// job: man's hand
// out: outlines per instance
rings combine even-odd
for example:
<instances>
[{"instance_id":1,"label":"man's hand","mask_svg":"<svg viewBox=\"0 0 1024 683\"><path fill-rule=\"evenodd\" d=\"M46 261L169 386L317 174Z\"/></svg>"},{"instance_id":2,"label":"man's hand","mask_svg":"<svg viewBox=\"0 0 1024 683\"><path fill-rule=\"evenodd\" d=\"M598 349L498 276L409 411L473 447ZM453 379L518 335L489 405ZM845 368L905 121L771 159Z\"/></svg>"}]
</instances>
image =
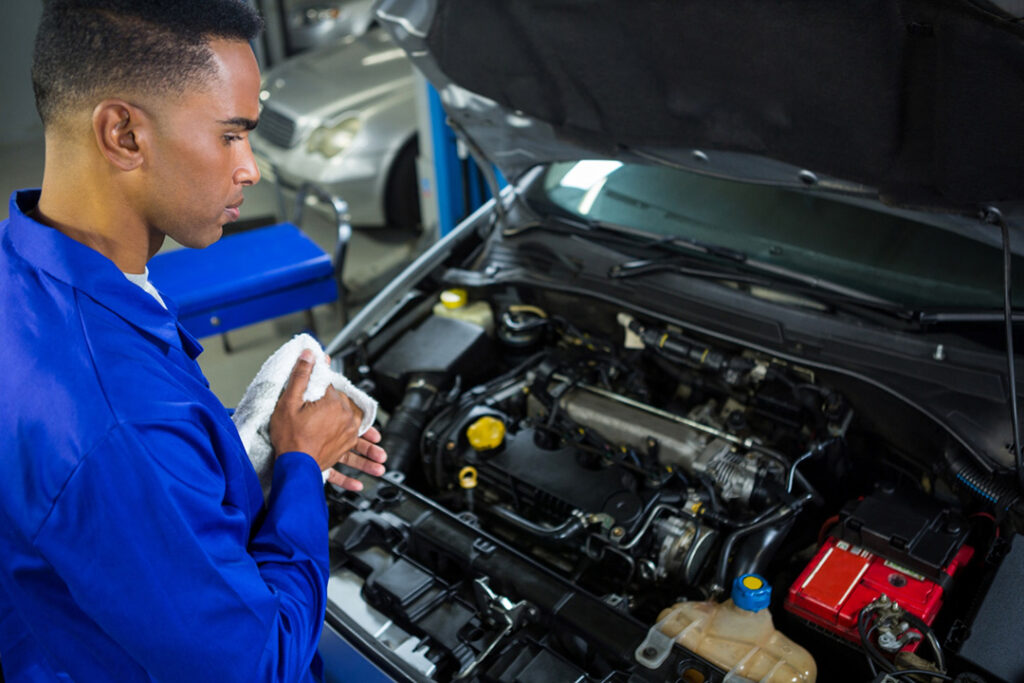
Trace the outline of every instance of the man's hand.
<instances>
[{"instance_id":1,"label":"man's hand","mask_svg":"<svg viewBox=\"0 0 1024 683\"><path fill-rule=\"evenodd\" d=\"M321 400L310 403L304 402L302 398L313 368L313 354L308 350L302 352L270 419L270 438L276 455L293 451L305 452L314 458L323 471L339 462L373 475L384 474L385 451L375 444L380 440L380 433L372 427L360 438L356 437L363 413L330 385ZM331 483L352 490L360 490L363 484L331 469L328 479Z\"/></svg>"},{"instance_id":2,"label":"man's hand","mask_svg":"<svg viewBox=\"0 0 1024 683\"><path fill-rule=\"evenodd\" d=\"M343 454L339 462L372 475L379 476L386 470L382 463L386 461L386 454L383 448L377 445L381 438L379 431L371 426L357 441L355 448ZM359 481L346 476L336 470L331 469L328 474L328 482L350 490L361 490L363 485Z\"/></svg>"}]
</instances>

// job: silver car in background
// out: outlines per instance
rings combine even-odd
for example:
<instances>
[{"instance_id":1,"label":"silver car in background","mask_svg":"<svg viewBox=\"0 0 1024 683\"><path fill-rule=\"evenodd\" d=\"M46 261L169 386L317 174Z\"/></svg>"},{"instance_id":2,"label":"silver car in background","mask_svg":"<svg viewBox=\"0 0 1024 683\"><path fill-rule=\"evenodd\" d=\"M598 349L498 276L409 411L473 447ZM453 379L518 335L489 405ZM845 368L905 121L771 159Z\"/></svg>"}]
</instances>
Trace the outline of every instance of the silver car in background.
<instances>
[{"instance_id":1,"label":"silver car in background","mask_svg":"<svg viewBox=\"0 0 1024 683\"><path fill-rule=\"evenodd\" d=\"M360 35L366 31L373 22L373 16L370 10L374 0L285 0L282 9L287 54L293 54L325 45L349 35Z\"/></svg>"},{"instance_id":2,"label":"silver car in background","mask_svg":"<svg viewBox=\"0 0 1024 683\"><path fill-rule=\"evenodd\" d=\"M352 224L359 226L387 226L417 229L419 225L419 197L416 172L417 130L412 66L387 33L373 26L360 36L348 36L327 46L290 59L264 74L260 125L250 139L265 178L277 182L284 191L293 191L309 181L347 202Z\"/></svg>"}]
</instances>

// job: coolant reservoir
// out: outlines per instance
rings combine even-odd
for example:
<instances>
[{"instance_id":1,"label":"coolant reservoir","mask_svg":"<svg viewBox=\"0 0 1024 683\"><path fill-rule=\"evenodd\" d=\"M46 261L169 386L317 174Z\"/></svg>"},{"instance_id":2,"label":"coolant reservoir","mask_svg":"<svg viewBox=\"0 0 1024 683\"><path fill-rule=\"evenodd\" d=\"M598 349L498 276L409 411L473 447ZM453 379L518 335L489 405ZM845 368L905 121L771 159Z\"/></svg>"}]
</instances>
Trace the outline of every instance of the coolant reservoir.
<instances>
[{"instance_id":1,"label":"coolant reservoir","mask_svg":"<svg viewBox=\"0 0 1024 683\"><path fill-rule=\"evenodd\" d=\"M488 334L492 334L494 326L493 314L490 305L485 301L469 302L466 290L462 289L448 289L441 292L440 299L433 307L433 314L437 316L460 319L477 325L485 329Z\"/></svg>"},{"instance_id":2,"label":"coolant reservoir","mask_svg":"<svg viewBox=\"0 0 1024 683\"><path fill-rule=\"evenodd\" d=\"M817 666L809 652L775 629L769 607L771 587L757 574L748 574L737 578L733 584L732 597L721 603L710 601L681 602L661 612L657 623L637 650L637 661L651 668L657 668L668 656L672 643L676 642L728 672L724 683L815 683Z\"/></svg>"}]
</instances>

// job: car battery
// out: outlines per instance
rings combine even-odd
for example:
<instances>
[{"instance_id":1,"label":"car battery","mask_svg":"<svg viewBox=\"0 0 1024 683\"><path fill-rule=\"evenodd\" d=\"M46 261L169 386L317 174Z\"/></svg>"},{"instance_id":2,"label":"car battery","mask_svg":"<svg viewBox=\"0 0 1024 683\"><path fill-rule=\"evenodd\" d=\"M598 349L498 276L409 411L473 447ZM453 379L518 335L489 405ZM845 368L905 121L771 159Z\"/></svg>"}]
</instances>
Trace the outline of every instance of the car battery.
<instances>
[{"instance_id":1,"label":"car battery","mask_svg":"<svg viewBox=\"0 0 1024 683\"><path fill-rule=\"evenodd\" d=\"M905 610L919 617L930 626L942 605L944 585L864 548L830 536L790 589L784 607L790 612L830 633L855 643L860 642L857 626L860 610L884 594ZM950 578L971 559L973 548L964 545L943 572ZM908 651L916 650L916 642L906 646Z\"/></svg>"}]
</instances>

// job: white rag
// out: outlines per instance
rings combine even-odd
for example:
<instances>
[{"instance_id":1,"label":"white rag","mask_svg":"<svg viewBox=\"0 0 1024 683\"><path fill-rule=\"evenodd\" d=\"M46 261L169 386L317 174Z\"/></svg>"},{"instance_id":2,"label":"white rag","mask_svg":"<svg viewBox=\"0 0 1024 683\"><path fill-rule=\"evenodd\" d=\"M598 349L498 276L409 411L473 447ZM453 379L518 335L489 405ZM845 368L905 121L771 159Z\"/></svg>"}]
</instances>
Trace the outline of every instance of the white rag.
<instances>
[{"instance_id":1,"label":"white rag","mask_svg":"<svg viewBox=\"0 0 1024 683\"><path fill-rule=\"evenodd\" d=\"M273 449L269 436L269 421L280 396L302 351L308 349L314 353L313 368L303 398L308 403L323 397L329 385L333 385L336 390L350 398L363 414L358 434L362 435L376 420L377 402L364 392L356 387L343 375L331 369L320 344L309 334L299 334L283 345L267 359L246 390L233 415L233 419L243 444L258 475L265 497L269 492L274 464ZM323 477L326 483L328 470L324 470Z\"/></svg>"}]
</instances>

